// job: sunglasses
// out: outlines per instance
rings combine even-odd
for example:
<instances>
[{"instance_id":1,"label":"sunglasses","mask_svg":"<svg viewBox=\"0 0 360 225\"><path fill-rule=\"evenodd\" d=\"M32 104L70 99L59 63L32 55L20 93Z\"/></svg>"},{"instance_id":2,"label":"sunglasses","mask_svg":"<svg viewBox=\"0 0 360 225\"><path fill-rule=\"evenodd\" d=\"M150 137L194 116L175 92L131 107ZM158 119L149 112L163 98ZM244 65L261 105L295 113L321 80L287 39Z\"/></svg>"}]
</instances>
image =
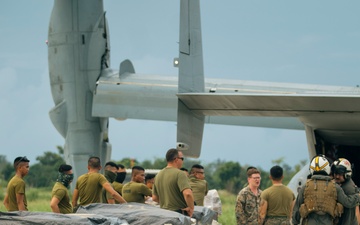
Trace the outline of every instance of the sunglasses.
<instances>
[{"instance_id":1,"label":"sunglasses","mask_svg":"<svg viewBox=\"0 0 360 225\"><path fill-rule=\"evenodd\" d=\"M177 158L182 160L183 161L184 161L184 157L177 157Z\"/></svg>"}]
</instances>

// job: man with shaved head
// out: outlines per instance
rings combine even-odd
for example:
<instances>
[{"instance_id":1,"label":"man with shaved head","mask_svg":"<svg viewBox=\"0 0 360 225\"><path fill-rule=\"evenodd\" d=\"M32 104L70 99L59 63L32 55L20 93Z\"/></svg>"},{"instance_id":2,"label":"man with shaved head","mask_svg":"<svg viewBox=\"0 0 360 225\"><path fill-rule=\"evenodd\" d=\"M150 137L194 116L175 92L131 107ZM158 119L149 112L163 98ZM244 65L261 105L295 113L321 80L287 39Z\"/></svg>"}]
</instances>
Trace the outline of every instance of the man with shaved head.
<instances>
[{"instance_id":1,"label":"man with shaved head","mask_svg":"<svg viewBox=\"0 0 360 225\"><path fill-rule=\"evenodd\" d=\"M90 157L88 161L88 173L81 175L77 180L75 190L74 188L72 203L75 211L77 208L79 198L80 200L79 205L87 205L93 203L101 203L101 192L103 188L112 195L113 198L122 203L126 203L126 201L115 191L111 185L107 180L104 175L100 174L99 172L101 168L100 157Z\"/></svg>"},{"instance_id":2,"label":"man with shaved head","mask_svg":"<svg viewBox=\"0 0 360 225\"><path fill-rule=\"evenodd\" d=\"M29 163L30 161L25 156L23 157L19 157L15 158L14 163L14 168L16 172L14 177L10 180L7 186L7 189L5 197L3 202L5 206L8 211L27 211L27 202L25 192L25 181L22 179L28 174L29 170Z\"/></svg>"},{"instance_id":3,"label":"man with shaved head","mask_svg":"<svg viewBox=\"0 0 360 225\"><path fill-rule=\"evenodd\" d=\"M132 169L132 177L131 181L125 184L122 189L122 195L124 199L128 202L132 202L145 203L145 197L150 195L151 197L152 193L151 189L146 186L144 182L145 180L145 169L139 166L134 166Z\"/></svg>"}]
</instances>

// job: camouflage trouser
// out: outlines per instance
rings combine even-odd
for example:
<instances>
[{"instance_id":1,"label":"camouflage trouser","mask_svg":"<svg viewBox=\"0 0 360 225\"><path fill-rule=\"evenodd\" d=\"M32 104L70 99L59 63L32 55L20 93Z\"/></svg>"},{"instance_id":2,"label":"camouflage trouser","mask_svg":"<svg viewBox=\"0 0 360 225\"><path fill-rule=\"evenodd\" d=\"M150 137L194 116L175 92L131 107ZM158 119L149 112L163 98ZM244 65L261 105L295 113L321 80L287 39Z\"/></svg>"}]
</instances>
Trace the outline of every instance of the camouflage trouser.
<instances>
[{"instance_id":1,"label":"camouflage trouser","mask_svg":"<svg viewBox=\"0 0 360 225\"><path fill-rule=\"evenodd\" d=\"M267 217L264 224L267 225L290 225L291 223L290 224L290 219L286 217Z\"/></svg>"}]
</instances>

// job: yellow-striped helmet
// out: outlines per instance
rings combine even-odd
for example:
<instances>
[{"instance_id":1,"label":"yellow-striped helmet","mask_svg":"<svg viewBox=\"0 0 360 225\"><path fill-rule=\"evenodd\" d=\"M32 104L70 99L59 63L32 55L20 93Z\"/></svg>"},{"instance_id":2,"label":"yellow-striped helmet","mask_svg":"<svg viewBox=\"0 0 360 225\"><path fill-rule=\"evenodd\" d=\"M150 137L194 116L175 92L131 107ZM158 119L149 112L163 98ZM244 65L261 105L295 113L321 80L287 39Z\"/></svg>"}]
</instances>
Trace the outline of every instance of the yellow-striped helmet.
<instances>
[{"instance_id":1,"label":"yellow-striped helmet","mask_svg":"<svg viewBox=\"0 0 360 225\"><path fill-rule=\"evenodd\" d=\"M316 155L312 160L310 164L310 172L313 176L314 173L321 173L321 171L323 171L328 175L330 175L331 169L330 164L326 157L323 155Z\"/></svg>"}]
</instances>

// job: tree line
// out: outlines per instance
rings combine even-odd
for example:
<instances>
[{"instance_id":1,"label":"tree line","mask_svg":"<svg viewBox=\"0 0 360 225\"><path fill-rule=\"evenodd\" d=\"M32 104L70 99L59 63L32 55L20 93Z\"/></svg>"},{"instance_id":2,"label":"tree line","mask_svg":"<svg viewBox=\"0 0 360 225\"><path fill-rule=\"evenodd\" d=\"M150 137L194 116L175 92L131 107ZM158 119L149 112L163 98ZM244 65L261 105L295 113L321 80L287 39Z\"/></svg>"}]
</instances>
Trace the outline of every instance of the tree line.
<instances>
[{"instance_id":1,"label":"tree line","mask_svg":"<svg viewBox=\"0 0 360 225\"><path fill-rule=\"evenodd\" d=\"M205 169L206 179L209 185L209 189L226 190L232 193L236 194L247 184L246 170L249 165L240 165L239 162L218 160L214 162L203 164L200 160L190 159L185 159L183 166L189 170L193 164L202 164ZM36 163L31 163L29 174L24 178L28 186L37 188L46 187L52 187L57 177L59 166L64 163L63 155L64 151L61 146L57 146L58 153L47 151L42 155L36 157ZM135 159L128 158L124 158L120 160L113 160L114 162L123 164L126 168L130 168L135 165L140 166L146 169L163 169L167 164L165 158L156 158L153 160L145 160L141 162ZM284 171L284 184L287 184L294 175L306 164L306 160L303 160L293 167L290 166L284 162L284 158L280 158L272 161L273 165L279 165L283 167ZM0 154L0 180L4 181L1 183L7 183L15 173L12 162L7 161L6 156ZM261 168L257 168L261 173L261 183L260 188L265 189L271 185L271 181L269 178L269 171L265 171Z\"/></svg>"}]
</instances>

